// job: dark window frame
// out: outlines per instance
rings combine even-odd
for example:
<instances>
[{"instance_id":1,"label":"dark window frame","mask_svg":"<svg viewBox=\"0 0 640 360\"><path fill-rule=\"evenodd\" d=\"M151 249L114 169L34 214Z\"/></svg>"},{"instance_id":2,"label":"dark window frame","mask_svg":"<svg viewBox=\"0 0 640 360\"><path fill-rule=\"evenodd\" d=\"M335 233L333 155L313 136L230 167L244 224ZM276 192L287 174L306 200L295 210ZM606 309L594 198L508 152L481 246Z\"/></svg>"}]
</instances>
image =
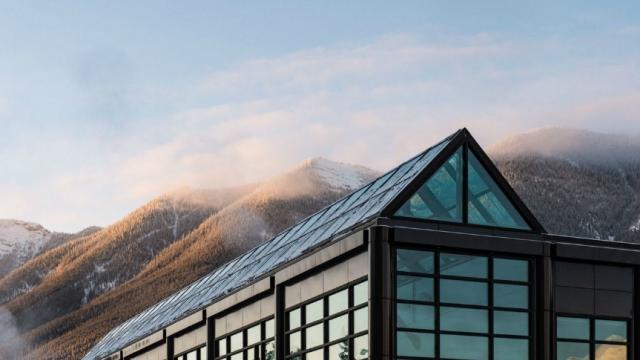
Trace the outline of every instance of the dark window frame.
<instances>
[{"instance_id":1,"label":"dark window frame","mask_svg":"<svg viewBox=\"0 0 640 360\"><path fill-rule=\"evenodd\" d=\"M368 276L364 276L324 293L284 309L285 318L284 335L284 353L283 358L286 360L299 360L306 359L306 354L319 350L323 350L323 360L329 360L329 348L334 345L347 341L349 345L349 359L354 359L354 348L353 344L354 340L362 336L369 334L369 327L365 330L354 333L354 316L356 311L369 307L368 300L358 305L354 305L354 287L358 285L366 282L369 288ZM329 342L329 322L344 315L348 315L348 332L347 336L336 339ZM348 304L347 309L329 315L329 297L342 291L348 288ZM323 324L323 342L319 345L306 349L306 329L320 324ZM323 300L323 317L310 323L306 323L306 306L319 300ZM289 335L298 332L300 333L300 341L301 349L293 353L289 353ZM289 316L290 312L296 310L300 310L300 325L292 329L289 328ZM371 359L370 352L366 359Z\"/></svg>"},{"instance_id":2,"label":"dark window frame","mask_svg":"<svg viewBox=\"0 0 640 360\"><path fill-rule=\"evenodd\" d=\"M394 306L392 308L393 344L394 358L400 360L417 360L446 359L440 356L440 335L456 335L480 337L486 337L488 341L488 350L487 359L492 360L494 356L494 339L520 339L528 341L528 353L529 359L534 359L536 335L536 314L535 257L529 256L522 256L497 252L464 250L441 247L433 247L404 244L400 246L392 246L391 257ZM442 306L473 309L481 309L487 311L488 328L486 333L440 330L440 310ZM440 279L460 280L487 284L487 305L471 305L440 302ZM483 278L440 274L440 253L487 257L487 277ZM397 303L412 304L434 306L434 329L430 330L406 328L397 328ZM398 331L409 331L419 333L428 333L434 335L434 357L421 357L401 356L397 355L398 340L397 335ZM434 285L434 301L399 300L397 296L397 275L407 275L433 279ZM494 284L503 284L524 285L528 286L528 308L524 309L493 306ZM494 311L503 311L523 313L528 313L528 336L494 334ZM433 253L433 273L397 271L397 250L413 250ZM527 281L499 280L494 278L494 258L526 261L528 265Z\"/></svg>"},{"instance_id":3,"label":"dark window frame","mask_svg":"<svg viewBox=\"0 0 640 360\"><path fill-rule=\"evenodd\" d=\"M266 358L267 346L270 342L275 342L275 335L276 331L275 324L275 315L271 315L248 325L214 338L215 357L211 360L230 360L235 355L242 354L244 360L248 359L247 353L252 350L258 349L259 353L257 359L262 360ZM250 345L248 343L248 339L247 330L259 325L260 325L261 340ZM240 333L242 333L242 348L230 352L231 346L231 337ZM268 338L266 336L266 326L269 321L273 321L273 336ZM225 348L225 354L220 356L220 350L218 345L219 341L224 339L226 341Z\"/></svg>"},{"instance_id":4,"label":"dark window frame","mask_svg":"<svg viewBox=\"0 0 640 360\"><path fill-rule=\"evenodd\" d=\"M553 321L553 350L552 359L560 360L562 359L557 359L557 346L558 342L580 343L589 345L589 358L595 360L596 349L598 344L609 345L622 345L627 347L627 360L631 360L632 351L635 345L633 339L629 334L632 334L633 320L627 317L614 317L608 316L586 315L562 312L556 312ZM626 322L627 339L626 342L621 342L596 340L595 335L595 325L597 320L608 320ZM582 339L562 338L557 336L557 325L559 317L582 319L588 320L589 326L589 340Z\"/></svg>"}]
</instances>

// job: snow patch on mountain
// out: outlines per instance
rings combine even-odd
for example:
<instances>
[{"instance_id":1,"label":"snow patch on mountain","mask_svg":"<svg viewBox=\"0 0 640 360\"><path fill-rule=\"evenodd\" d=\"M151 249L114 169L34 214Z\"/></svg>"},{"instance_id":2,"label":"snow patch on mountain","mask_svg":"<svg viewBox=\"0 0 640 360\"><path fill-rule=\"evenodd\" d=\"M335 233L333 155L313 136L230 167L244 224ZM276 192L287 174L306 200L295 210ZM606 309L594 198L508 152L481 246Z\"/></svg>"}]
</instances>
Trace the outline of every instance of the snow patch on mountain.
<instances>
[{"instance_id":1,"label":"snow patch on mountain","mask_svg":"<svg viewBox=\"0 0 640 360\"><path fill-rule=\"evenodd\" d=\"M0 219L0 256L5 256L13 253L19 256L23 256L30 257L39 251L42 246L51 238L52 233L39 224L17 220L9 219Z\"/></svg>"},{"instance_id":2,"label":"snow patch on mountain","mask_svg":"<svg viewBox=\"0 0 640 360\"><path fill-rule=\"evenodd\" d=\"M344 190L354 190L359 188L379 175L379 173L363 166L355 165L332 161L321 157L305 160L301 166L313 169L315 174L323 181L335 189Z\"/></svg>"}]
</instances>

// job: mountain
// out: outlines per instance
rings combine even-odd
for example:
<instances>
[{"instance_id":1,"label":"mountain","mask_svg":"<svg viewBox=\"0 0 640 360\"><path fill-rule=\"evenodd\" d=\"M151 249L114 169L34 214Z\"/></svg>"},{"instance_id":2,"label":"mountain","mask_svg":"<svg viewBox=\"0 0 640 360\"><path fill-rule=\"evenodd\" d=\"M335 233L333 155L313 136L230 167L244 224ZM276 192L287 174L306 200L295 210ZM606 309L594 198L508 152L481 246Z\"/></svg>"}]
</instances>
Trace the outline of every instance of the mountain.
<instances>
[{"instance_id":1,"label":"mountain","mask_svg":"<svg viewBox=\"0 0 640 360\"><path fill-rule=\"evenodd\" d=\"M550 233L614 240L640 242L640 137L596 133L584 130L549 128L513 136L490 147L488 151L503 174Z\"/></svg>"},{"instance_id":2,"label":"mountain","mask_svg":"<svg viewBox=\"0 0 640 360\"><path fill-rule=\"evenodd\" d=\"M45 359L77 359L109 329L222 264L378 176L377 172L361 167L317 158L306 161L285 174L260 184L244 187L230 196L228 190L220 190L212 199L219 200L226 193L226 199L212 206L211 192L180 192L158 199L135 211L119 222L87 237L79 238L35 258L0 281L0 299L4 299L4 306L15 319L16 332L21 334L19 341L6 340L0 351L18 351L20 358ZM31 291L15 295L15 289L25 283L29 284ZM11 348L8 343L21 345L19 349ZM187 222L186 214L193 214ZM33 349L27 356L23 353Z\"/></svg>"},{"instance_id":3,"label":"mountain","mask_svg":"<svg viewBox=\"0 0 640 360\"><path fill-rule=\"evenodd\" d=\"M51 249L62 244L68 240L94 232L98 228L92 227L75 234L71 234L55 232L51 232L39 224L19 220L9 219L0 219L0 279L4 276L41 252Z\"/></svg>"}]
</instances>

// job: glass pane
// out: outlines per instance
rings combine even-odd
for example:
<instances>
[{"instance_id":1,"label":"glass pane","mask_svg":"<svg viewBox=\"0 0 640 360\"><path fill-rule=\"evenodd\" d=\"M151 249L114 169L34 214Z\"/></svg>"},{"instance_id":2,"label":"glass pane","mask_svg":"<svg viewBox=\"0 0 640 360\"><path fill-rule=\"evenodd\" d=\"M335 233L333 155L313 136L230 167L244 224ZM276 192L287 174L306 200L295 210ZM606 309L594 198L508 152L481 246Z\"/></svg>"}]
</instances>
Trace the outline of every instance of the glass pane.
<instances>
[{"instance_id":1,"label":"glass pane","mask_svg":"<svg viewBox=\"0 0 640 360\"><path fill-rule=\"evenodd\" d=\"M297 352L302 349L301 348L301 334L298 330L298 332L295 332L288 335L288 353L293 353Z\"/></svg>"},{"instance_id":2,"label":"glass pane","mask_svg":"<svg viewBox=\"0 0 640 360\"><path fill-rule=\"evenodd\" d=\"M231 352L238 350L242 348L243 348L243 336L242 331L231 336L230 341L231 346L230 349Z\"/></svg>"},{"instance_id":3,"label":"glass pane","mask_svg":"<svg viewBox=\"0 0 640 360\"><path fill-rule=\"evenodd\" d=\"M494 334L528 336L529 322L529 314L520 312L494 311Z\"/></svg>"},{"instance_id":4,"label":"glass pane","mask_svg":"<svg viewBox=\"0 0 640 360\"><path fill-rule=\"evenodd\" d=\"M598 344L597 344L596 343L595 360L627 360L627 346L625 345Z\"/></svg>"},{"instance_id":5,"label":"glass pane","mask_svg":"<svg viewBox=\"0 0 640 360\"><path fill-rule=\"evenodd\" d=\"M239 353L234 355L233 354L230 358L230 360L244 360L244 353L242 352Z\"/></svg>"},{"instance_id":6,"label":"glass pane","mask_svg":"<svg viewBox=\"0 0 640 360\"><path fill-rule=\"evenodd\" d=\"M494 306L499 307L504 307L525 309L528 308L528 286L522 285L494 284Z\"/></svg>"},{"instance_id":7,"label":"glass pane","mask_svg":"<svg viewBox=\"0 0 640 360\"><path fill-rule=\"evenodd\" d=\"M309 349L320 345L324 343L323 324L321 323L319 324L305 329L305 333L306 343L305 349Z\"/></svg>"},{"instance_id":8,"label":"glass pane","mask_svg":"<svg viewBox=\"0 0 640 360\"><path fill-rule=\"evenodd\" d=\"M473 224L529 230L529 227L510 201L480 163L471 150L468 154L468 222Z\"/></svg>"},{"instance_id":9,"label":"glass pane","mask_svg":"<svg viewBox=\"0 0 640 360\"><path fill-rule=\"evenodd\" d=\"M263 345L265 348L265 352L264 350L265 356L265 360L275 360L275 341L271 341L264 345Z\"/></svg>"},{"instance_id":10,"label":"glass pane","mask_svg":"<svg viewBox=\"0 0 640 360\"><path fill-rule=\"evenodd\" d=\"M415 218L447 221L462 222L462 173L462 148L460 148L433 174L401 208L396 212L396 216L411 217Z\"/></svg>"},{"instance_id":11,"label":"glass pane","mask_svg":"<svg viewBox=\"0 0 640 360\"><path fill-rule=\"evenodd\" d=\"M457 335L448 335L442 334L440 340L441 357L446 358L450 358L464 360L486 360L488 357L488 338L484 337L465 336Z\"/></svg>"},{"instance_id":12,"label":"glass pane","mask_svg":"<svg viewBox=\"0 0 640 360\"><path fill-rule=\"evenodd\" d=\"M200 360L207 360L207 356L208 356L207 352L207 348L206 346L202 348L200 348Z\"/></svg>"},{"instance_id":13,"label":"glass pane","mask_svg":"<svg viewBox=\"0 0 640 360\"><path fill-rule=\"evenodd\" d=\"M349 360L349 355L348 340L344 340L346 341L330 346L329 349L329 360Z\"/></svg>"},{"instance_id":14,"label":"glass pane","mask_svg":"<svg viewBox=\"0 0 640 360\"><path fill-rule=\"evenodd\" d=\"M397 281L397 298L405 300L426 301L430 302L434 300L433 289L433 278L427 278L403 275L399 275L396 277Z\"/></svg>"},{"instance_id":15,"label":"glass pane","mask_svg":"<svg viewBox=\"0 0 640 360\"><path fill-rule=\"evenodd\" d=\"M251 345L261 341L261 325L257 325L247 329L247 345Z\"/></svg>"},{"instance_id":16,"label":"glass pane","mask_svg":"<svg viewBox=\"0 0 640 360\"><path fill-rule=\"evenodd\" d=\"M595 321L595 322L595 330L596 340L600 341L623 342L627 341L627 321L598 320Z\"/></svg>"},{"instance_id":17,"label":"glass pane","mask_svg":"<svg viewBox=\"0 0 640 360\"><path fill-rule=\"evenodd\" d=\"M368 357L368 335L364 335L354 339L353 348L354 346L354 355L356 360L367 359Z\"/></svg>"},{"instance_id":18,"label":"glass pane","mask_svg":"<svg viewBox=\"0 0 640 360\"><path fill-rule=\"evenodd\" d=\"M487 305L487 283L456 280L441 279L440 284L440 301L444 303L450 303L476 305Z\"/></svg>"},{"instance_id":19,"label":"glass pane","mask_svg":"<svg viewBox=\"0 0 640 360\"><path fill-rule=\"evenodd\" d=\"M300 308L299 308L289 312L289 324L288 329L294 329L300 326L301 324L301 312Z\"/></svg>"},{"instance_id":20,"label":"glass pane","mask_svg":"<svg viewBox=\"0 0 640 360\"><path fill-rule=\"evenodd\" d=\"M339 292L329 296L329 315L335 314L348 308L348 288Z\"/></svg>"},{"instance_id":21,"label":"glass pane","mask_svg":"<svg viewBox=\"0 0 640 360\"><path fill-rule=\"evenodd\" d=\"M494 261L494 279L501 280L519 281L528 282L528 262L524 260L503 259L495 258Z\"/></svg>"},{"instance_id":22,"label":"glass pane","mask_svg":"<svg viewBox=\"0 0 640 360\"><path fill-rule=\"evenodd\" d=\"M217 344L217 348L218 356L222 356L227 354L227 342L226 338L222 338L224 339L218 340Z\"/></svg>"},{"instance_id":23,"label":"glass pane","mask_svg":"<svg viewBox=\"0 0 640 360\"><path fill-rule=\"evenodd\" d=\"M420 273L431 274L434 272L434 256L433 252L420 251L403 249L397 249L397 270L400 271Z\"/></svg>"},{"instance_id":24,"label":"glass pane","mask_svg":"<svg viewBox=\"0 0 640 360\"><path fill-rule=\"evenodd\" d=\"M354 333L358 333L359 332L368 330L368 307L364 307L364 308L359 309L354 312Z\"/></svg>"},{"instance_id":25,"label":"glass pane","mask_svg":"<svg viewBox=\"0 0 640 360\"><path fill-rule=\"evenodd\" d=\"M430 330L434 329L434 306L413 304L397 303L397 327L402 328L409 328Z\"/></svg>"},{"instance_id":26,"label":"glass pane","mask_svg":"<svg viewBox=\"0 0 640 360\"><path fill-rule=\"evenodd\" d=\"M272 319L265 322L265 333L266 339L274 337L275 333L275 321L276 320Z\"/></svg>"},{"instance_id":27,"label":"glass pane","mask_svg":"<svg viewBox=\"0 0 640 360\"><path fill-rule=\"evenodd\" d=\"M305 357L306 360L323 360L324 349L320 349L306 354Z\"/></svg>"},{"instance_id":28,"label":"glass pane","mask_svg":"<svg viewBox=\"0 0 640 360\"><path fill-rule=\"evenodd\" d=\"M337 340L348 335L348 313L339 317L329 320L329 341Z\"/></svg>"},{"instance_id":29,"label":"glass pane","mask_svg":"<svg viewBox=\"0 0 640 360\"><path fill-rule=\"evenodd\" d=\"M249 360L256 360L260 358L259 350L259 346L257 346L253 348L248 348L246 352L246 359Z\"/></svg>"},{"instance_id":30,"label":"glass pane","mask_svg":"<svg viewBox=\"0 0 640 360\"><path fill-rule=\"evenodd\" d=\"M442 253L440 256L440 275L461 276L479 278L487 278L488 274L487 257L482 257L454 254Z\"/></svg>"},{"instance_id":31,"label":"glass pane","mask_svg":"<svg viewBox=\"0 0 640 360\"><path fill-rule=\"evenodd\" d=\"M514 339L498 338L494 338L494 360L529 360L529 344L528 340L522 339Z\"/></svg>"},{"instance_id":32,"label":"glass pane","mask_svg":"<svg viewBox=\"0 0 640 360\"><path fill-rule=\"evenodd\" d=\"M589 319L584 318L562 317L557 317L557 338L571 339L589 340Z\"/></svg>"},{"instance_id":33,"label":"glass pane","mask_svg":"<svg viewBox=\"0 0 640 360\"><path fill-rule=\"evenodd\" d=\"M191 352L186 355L186 359L189 360L197 360L197 353L198 352L195 351Z\"/></svg>"},{"instance_id":34,"label":"glass pane","mask_svg":"<svg viewBox=\"0 0 640 360\"><path fill-rule=\"evenodd\" d=\"M324 314L323 299L319 300L305 306L305 313L306 317L305 319L305 323L308 324L312 322L323 318Z\"/></svg>"},{"instance_id":35,"label":"glass pane","mask_svg":"<svg viewBox=\"0 0 640 360\"><path fill-rule=\"evenodd\" d=\"M488 333L488 314L487 310L474 309L450 307L440 307L440 329L446 331L472 332L477 333Z\"/></svg>"},{"instance_id":36,"label":"glass pane","mask_svg":"<svg viewBox=\"0 0 640 360\"><path fill-rule=\"evenodd\" d=\"M360 304L365 303L368 301L368 283L369 282L365 281L354 286L353 290L354 294L353 293L354 301L354 306L356 306Z\"/></svg>"},{"instance_id":37,"label":"glass pane","mask_svg":"<svg viewBox=\"0 0 640 360\"><path fill-rule=\"evenodd\" d=\"M397 355L400 356L427 357L434 357L434 334L403 331L397 331Z\"/></svg>"},{"instance_id":38,"label":"glass pane","mask_svg":"<svg viewBox=\"0 0 640 360\"><path fill-rule=\"evenodd\" d=\"M589 343L582 343L562 342L558 341L557 344L557 355L556 360L590 360L589 351Z\"/></svg>"}]
</instances>

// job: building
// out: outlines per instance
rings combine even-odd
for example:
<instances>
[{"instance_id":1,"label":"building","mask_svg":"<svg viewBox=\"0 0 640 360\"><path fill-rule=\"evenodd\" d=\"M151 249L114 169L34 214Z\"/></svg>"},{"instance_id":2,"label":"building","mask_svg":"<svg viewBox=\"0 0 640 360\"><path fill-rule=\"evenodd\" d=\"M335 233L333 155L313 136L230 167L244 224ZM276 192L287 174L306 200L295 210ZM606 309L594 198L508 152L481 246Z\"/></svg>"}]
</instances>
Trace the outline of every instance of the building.
<instances>
[{"instance_id":1,"label":"building","mask_svg":"<svg viewBox=\"0 0 640 360\"><path fill-rule=\"evenodd\" d=\"M548 235L465 128L356 191L111 330L86 356L86 360L120 359L239 360L272 359L284 360L403 359L506 359L607 360L640 359L639 323L640 246L636 244Z\"/></svg>"}]
</instances>

